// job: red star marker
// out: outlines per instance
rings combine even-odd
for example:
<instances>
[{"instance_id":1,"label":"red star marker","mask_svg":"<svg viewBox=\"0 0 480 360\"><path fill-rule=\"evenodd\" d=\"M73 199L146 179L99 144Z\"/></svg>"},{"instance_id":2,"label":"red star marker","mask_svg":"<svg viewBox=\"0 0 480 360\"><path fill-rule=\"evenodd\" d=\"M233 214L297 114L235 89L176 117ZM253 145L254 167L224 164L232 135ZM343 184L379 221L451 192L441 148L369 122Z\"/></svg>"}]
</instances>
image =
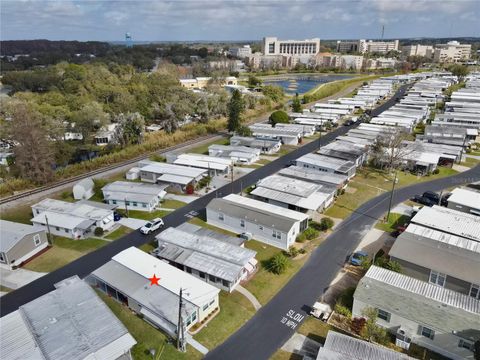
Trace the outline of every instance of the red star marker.
<instances>
[{"instance_id":1,"label":"red star marker","mask_svg":"<svg viewBox=\"0 0 480 360\"><path fill-rule=\"evenodd\" d=\"M157 278L155 274L154 273L153 277L147 279L149 279L151 283L150 282L150 286L156 285L159 286L159 285L158 281L159 283L160 278Z\"/></svg>"}]
</instances>

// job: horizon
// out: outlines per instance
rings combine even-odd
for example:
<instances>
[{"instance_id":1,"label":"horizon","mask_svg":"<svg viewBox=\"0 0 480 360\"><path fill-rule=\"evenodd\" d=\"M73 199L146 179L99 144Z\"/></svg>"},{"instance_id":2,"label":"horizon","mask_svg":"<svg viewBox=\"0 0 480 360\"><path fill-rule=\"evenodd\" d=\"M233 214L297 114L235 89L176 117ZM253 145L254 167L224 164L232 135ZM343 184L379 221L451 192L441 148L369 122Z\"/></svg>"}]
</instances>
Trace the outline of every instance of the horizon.
<instances>
[{"instance_id":1,"label":"horizon","mask_svg":"<svg viewBox=\"0 0 480 360\"><path fill-rule=\"evenodd\" d=\"M128 0L123 1L35 0L4 0L1 4L1 40L47 39L53 41L101 41L106 42L123 41L126 32L130 32L135 42L197 42L201 41L230 42L241 42L270 35L283 39L300 39L316 37L325 40L360 39L382 39L382 27L385 26L385 39L441 38L480 37L480 31L477 22L480 17L480 2L473 0L408 0L401 2L382 0L347 0L339 2L328 0L320 1L300 0L295 2L263 0L255 2L250 0L240 2L215 0L207 1L195 1L191 0L177 1ZM284 24L293 24L290 28Z\"/></svg>"}]
</instances>

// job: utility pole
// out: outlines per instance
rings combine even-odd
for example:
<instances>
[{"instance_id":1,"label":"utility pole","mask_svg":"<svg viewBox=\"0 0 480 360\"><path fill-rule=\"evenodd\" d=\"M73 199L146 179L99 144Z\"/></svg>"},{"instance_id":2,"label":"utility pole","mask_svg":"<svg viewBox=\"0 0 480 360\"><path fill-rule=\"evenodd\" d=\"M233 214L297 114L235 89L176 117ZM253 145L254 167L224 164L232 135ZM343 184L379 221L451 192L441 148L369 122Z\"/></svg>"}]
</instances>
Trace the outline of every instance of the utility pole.
<instances>
[{"instance_id":1,"label":"utility pole","mask_svg":"<svg viewBox=\"0 0 480 360\"><path fill-rule=\"evenodd\" d=\"M53 240L50 228L48 218L46 214L45 217L47 227L48 235L48 240L51 245L53 245Z\"/></svg>"},{"instance_id":2,"label":"utility pole","mask_svg":"<svg viewBox=\"0 0 480 360\"><path fill-rule=\"evenodd\" d=\"M127 200L128 199L124 198L124 202L126 215L127 219L129 216L128 209Z\"/></svg>"},{"instance_id":3,"label":"utility pole","mask_svg":"<svg viewBox=\"0 0 480 360\"><path fill-rule=\"evenodd\" d=\"M184 333L184 329L182 313L183 307L183 290L184 289L180 288L179 299L179 311L178 315L177 334L177 349L183 352L187 351L186 350Z\"/></svg>"},{"instance_id":4,"label":"utility pole","mask_svg":"<svg viewBox=\"0 0 480 360\"><path fill-rule=\"evenodd\" d=\"M392 186L392 190L390 195L389 204L386 221L388 223L391 210L392 203L393 199L393 196L397 179L397 170L395 170L395 174Z\"/></svg>"},{"instance_id":5,"label":"utility pole","mask_svg":"<svg viewBox=\"0 0 480 360\"><path fill-rule=\"evenodd\" d=\"M463 158L463 154L465 146L465 143L467 139L467 136L465 135L462 146L460 152L460 158L458 162L458 163L462 163L461 162Z\"/></svg>"}]
</instances>

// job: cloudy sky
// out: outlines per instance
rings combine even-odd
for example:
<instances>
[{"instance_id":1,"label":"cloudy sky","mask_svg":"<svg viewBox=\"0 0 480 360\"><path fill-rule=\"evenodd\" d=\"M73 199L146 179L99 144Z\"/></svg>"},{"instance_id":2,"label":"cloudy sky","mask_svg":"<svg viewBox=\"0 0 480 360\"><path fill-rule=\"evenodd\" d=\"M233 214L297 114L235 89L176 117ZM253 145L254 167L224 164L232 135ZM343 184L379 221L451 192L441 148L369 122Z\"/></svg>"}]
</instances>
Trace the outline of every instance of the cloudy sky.
<instances>
[{"instance_id":1,"label":"cloudy sky","mask_svg":"<svg viewBox=\"0 0 480 360\"><path fill-rule=\"evenodd\" d=\"M385 25L385 38L472 36L480 36L480 0L287 0L245 0L241 1L227 0L181 0L169 1L135 0L0 0L1 39L101 40L110 41L123 40L125 32L129 31L136 41L173 40L255 40L269 35L285 39L316 37L323 39L364 38L380 38L382 25Z\"/></svg>"}]
</instances>

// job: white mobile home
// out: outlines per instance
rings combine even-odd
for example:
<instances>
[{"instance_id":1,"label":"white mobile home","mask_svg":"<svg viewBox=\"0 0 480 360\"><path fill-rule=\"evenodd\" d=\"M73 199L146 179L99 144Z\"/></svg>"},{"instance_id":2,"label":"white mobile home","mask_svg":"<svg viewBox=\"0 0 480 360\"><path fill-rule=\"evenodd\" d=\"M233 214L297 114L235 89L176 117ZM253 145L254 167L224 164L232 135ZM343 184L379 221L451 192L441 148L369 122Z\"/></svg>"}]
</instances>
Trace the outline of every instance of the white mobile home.
<instances>
[{"instance_id":1,"label":"white mobile home","mask_svg":"<svg viewBox=\"0 0 480 360\"><path fill-rule=\"evenodd\" d=\"M294 243L297 236L307 228L308 224L308 215L298 212L234 194L231 194L225 197L213 199L208 205L206 209L207 215L207 222L215 226L237 233L247 233L257 240L276 247L286 250Z\"/></svg>"},{"instance_id":2,"label":"white mobile home","mask_svg":"<svg viewBox=\"0 0 480 360\"><path fill-rule=\"evenodd\" d=\"M297 166L306 168L321 172L333 173L347 176L349 180L355 175L356 169L355 163L352 162L323 155L313 154L307 154L295 160Z\"/></svg>"},{"instance_id":3,"label":"white mobile home","mask_svg":"<svg viewBox=\"0 0 480 360\"><path fill-rule=\"evenodd\" d=\"M149 212L153 211L163 198L165 198L167 185L150 184L134 182L117 181L103 187L102 190L105 203L115 205L122 209L127 208L133 210L147 211Z\"/></svg>"}]
</instances>

